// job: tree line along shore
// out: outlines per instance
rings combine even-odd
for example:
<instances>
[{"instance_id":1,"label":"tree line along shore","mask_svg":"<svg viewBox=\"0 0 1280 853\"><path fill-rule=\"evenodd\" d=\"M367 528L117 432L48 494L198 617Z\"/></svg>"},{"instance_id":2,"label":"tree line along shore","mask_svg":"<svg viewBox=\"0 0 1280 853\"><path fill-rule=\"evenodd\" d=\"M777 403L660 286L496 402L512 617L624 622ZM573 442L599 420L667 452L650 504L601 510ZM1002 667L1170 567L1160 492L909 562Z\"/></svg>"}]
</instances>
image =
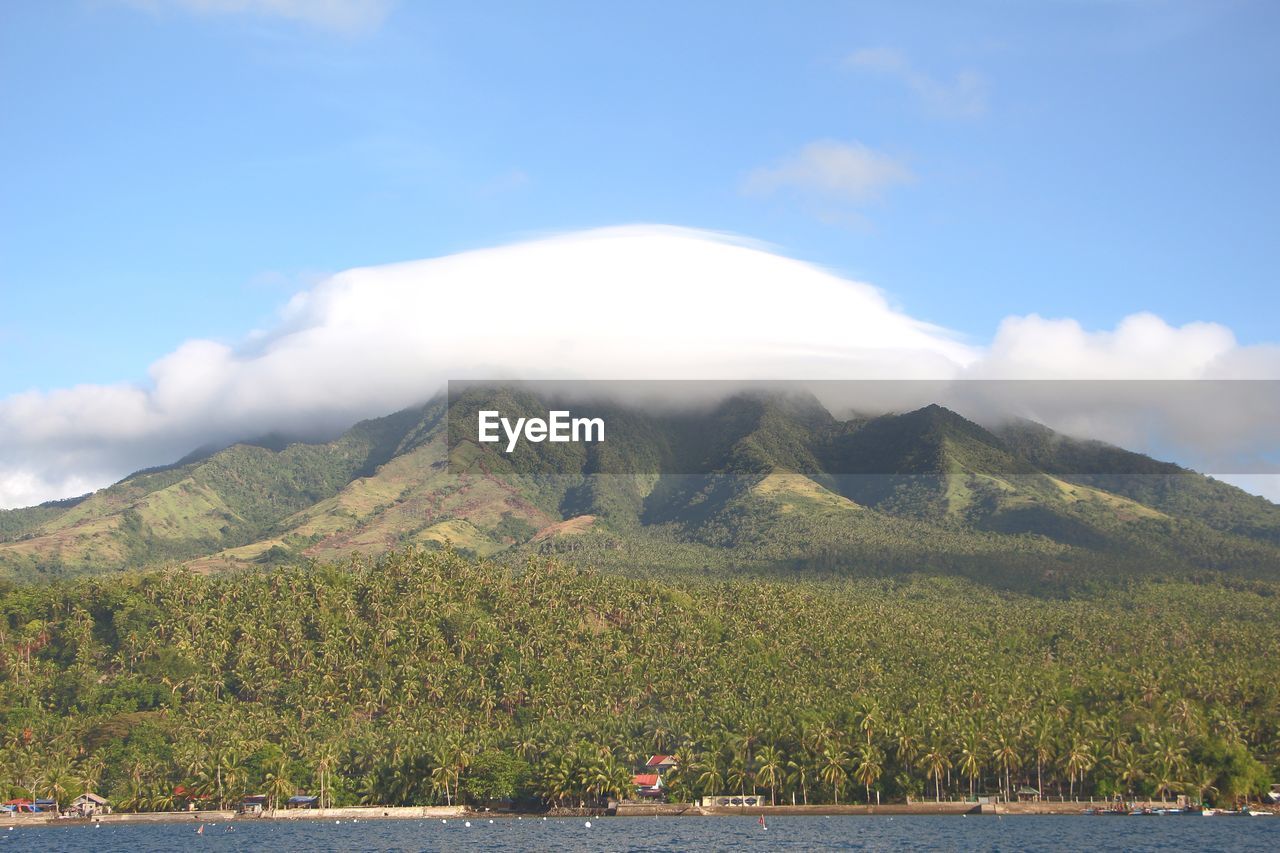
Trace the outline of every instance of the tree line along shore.
<instances>
[{"instance_id":1,"label":"tree line along shore","mask_svg":"<svg viewBox=\"0 0 1280 853\"><path fill-rule=\"evenodd\" d=\"M62 581L43 586L0 585L0 792L8 799L49 797L66 804L86 790L107 798L116 813L226 806L263 793L271 808L304 791L326 806L531 804L537 807L588 808L635 797L635 773L653 751L677 756L659 795L675 803L746 793L772 804L856 804L991 797L1012 801L1026 787L1045 798L1164 799L1179 795L1225 805L1265 795L1280 769L1280 692L1273 657L1280 644L1280 588L1209 574L1199 580L1118 582L1107 594L1075 598L1036 597L952 577L918 575L854 580L830 576L706 579L687 574L640 578L587 570L541 559L513 568L439 552L407 550L375 560L206 576L174 570Z\"/></svg>"},{"instance_id":2,"label":"tree line along shore","mask_svg":"<svg viewBox=\"0 0 1280 853\"><path fill-rule=\"evenodd\" d=\"M607 808L556 808L547 812L499 810L461 806L359 806L274 810L248 815L232 810L212 810L114 813L77 817L49 813L9 815L7 825L72 824L145 824L150 823L229 824L235 821L284 820L364 821L389 820L523 819L613 816L624 817L652 817L813 816L956 816L1077 815L1110 812L1152 813L1156 811L1189 812L1180 801L1137 801L1125 803L1079 800L1006 803L977 803L965 801L923 801L887 804L758 805L735 807L702 806L692 803L622 802ZM1255 808L1251 811L1265 815L1280 815L1277 809Z\"/></svg>"}]
</instances>

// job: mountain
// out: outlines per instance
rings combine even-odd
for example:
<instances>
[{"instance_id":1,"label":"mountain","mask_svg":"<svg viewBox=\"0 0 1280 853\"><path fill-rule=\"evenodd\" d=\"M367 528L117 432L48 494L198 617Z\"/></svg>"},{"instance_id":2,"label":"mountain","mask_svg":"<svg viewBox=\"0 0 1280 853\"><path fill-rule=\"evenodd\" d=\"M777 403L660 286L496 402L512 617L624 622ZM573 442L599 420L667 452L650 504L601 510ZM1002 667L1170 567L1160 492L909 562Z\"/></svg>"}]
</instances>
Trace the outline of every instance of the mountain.
<instances>
[{"instance_id":1,"label":"mountain","mask_svg":"<svg viewBox=\"0 0 1280 853\"><path fill-rule=\"evenodd\" d=\"M1063 437L1037 424L1019 422L988 429L940 406L874 418L836 419L811 397L744 393L701 408L655 413L618 403L573 403L573 412L605 420L608 440L596 443L522 443L512 451L474 440L475 413L490 407L509 417L543 417L557 403L516 387L475 390L360 424L330 443L263 441L196 453L174 466L141 472L85 498L0 513L0 574L26 579L112 571L175 562L203 571L266 566L311 558L332 560L414 544L512 560L547 552L611 568L648 571L822 570L849 573L956 572L1004 583L1036 584L1068 578L1105 578L1109 573L1225 571L1260 577L1280 577L1280 507L1194 472L1105 444Z\"/></svg>"}]
</instances>

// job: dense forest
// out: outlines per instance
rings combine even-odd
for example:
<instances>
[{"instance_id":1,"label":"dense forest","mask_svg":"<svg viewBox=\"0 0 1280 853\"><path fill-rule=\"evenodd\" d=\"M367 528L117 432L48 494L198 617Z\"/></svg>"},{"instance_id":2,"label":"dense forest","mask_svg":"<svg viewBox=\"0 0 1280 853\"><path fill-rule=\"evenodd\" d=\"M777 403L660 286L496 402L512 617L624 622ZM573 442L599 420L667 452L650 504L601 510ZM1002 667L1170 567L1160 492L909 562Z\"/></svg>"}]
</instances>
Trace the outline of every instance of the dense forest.
<instances>
[{"instance_id":1,"label":"dense forest","mask_svg":"<svg viewBox=\"0 0 1280 853\"><path fill-rule=\"evenodd\" d=\"M675 753L681 765L667 780L671 799L751 790L776 801L817 803L993 794L1028 785L1051 795L1095 797L1183 793L1221 803L1263 791L1280 770L1280 586L1265 581L1135 579L1070 599L1010 592L957 577L913 575L892 578L635 576L596 572L540 556L514 566L412 548L367 560L205 576L176 569L0 588L0 795L70 799L88 788L108 796L117 809L168 809L192 797L206 804L230 803L244 793L319 793L327 803L441 803L513 797L569 806L627 793L635 766L652 752Z\"/></svg>"}]
</instances>

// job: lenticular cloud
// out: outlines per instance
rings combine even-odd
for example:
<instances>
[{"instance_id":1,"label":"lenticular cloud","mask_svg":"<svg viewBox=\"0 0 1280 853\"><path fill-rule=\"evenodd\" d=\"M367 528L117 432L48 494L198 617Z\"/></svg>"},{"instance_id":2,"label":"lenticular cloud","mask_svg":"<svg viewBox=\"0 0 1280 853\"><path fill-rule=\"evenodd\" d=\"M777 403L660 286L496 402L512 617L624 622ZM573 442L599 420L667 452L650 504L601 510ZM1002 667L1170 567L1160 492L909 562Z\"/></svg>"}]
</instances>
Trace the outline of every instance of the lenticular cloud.
<instances>
[{"instance_id":1,"label":"lenticular cloud","mask_svg":"<svg viewBox=\"0 0 1280 853\"><path fill-rule=\"evenodd\" d=\"M193 339L151 365L147 382L19 394L0 401L0 506L22 506L103 486L137 468L170 462L197 447L275 432L316 436L423 401L453 378L732 379L952 378L1035 375L1145 378L1153 368L1185 379L1221 375L1280 376L1280 349L1238 347L1229 330L1206 323L1174 328L1147 314L1124 321L1114 332L1087 333L1069 320L1006 319L990 348L972 346L950 331L896 311L877 289L729 235L659 226L634 226L573 233L427 260L345 271L292 298L273 328L232 344Z\"/></svg>"}]
</instances>

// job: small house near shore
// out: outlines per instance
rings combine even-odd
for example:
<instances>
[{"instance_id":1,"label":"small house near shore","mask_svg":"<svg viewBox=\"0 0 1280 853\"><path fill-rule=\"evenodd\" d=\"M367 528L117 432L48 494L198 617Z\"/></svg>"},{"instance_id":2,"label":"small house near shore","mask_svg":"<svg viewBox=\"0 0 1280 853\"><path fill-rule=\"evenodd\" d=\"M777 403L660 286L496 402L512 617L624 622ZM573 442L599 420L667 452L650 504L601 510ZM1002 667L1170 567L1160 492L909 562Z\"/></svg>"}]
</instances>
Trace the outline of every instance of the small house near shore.
<instances>
[{"instance_id":1,"label":"small house near shore","mask_svg":"<svg viewBox=\"0 0 1280 853\"><path fill-rule=\"evenodd\" d=\"M296 795L288 798L285 805L286 809L314 809L319 808L319 797L308 795Z\"/></svg>"},{"instance_id":2,"label":"small house near shore","mask_svg":"<svg viewBox=\"0 0 1280 853\"><path fill-rule=\"evenodd\" d=\"M260 815L264 810L268 801L268 795L264 794L257 794L243 797L238 810L240 814Z\"/></svg>"},{"instance_id":3,"label":"small house near shore","mask_svg":"<svg viewBox=\"0 0 1280 853\"><path fill-rule=\"evenodd\" d=\"M1041 793L1036 789L1025 785L1018 788L1016 792L1016 797L1018 802L1031 801L1038 801L1041 797Z\"/></svg>"},{"instance_id":4,"label":"small house near shore","mask_svg":"<svg viewBox=\"0 0 1280 853\"><path fill-rule=\"evenodd\" d=\"M70 813L80 816L85 817L111 813L111 809L107 800L93 792L86 792L71 802Z\"/></svg>"},{"instance_id":5,"label":"small house near shore","mask_svg":"<svg viewBox=\"0 0 1280 853\"><path fill-rule=\"evenodd\" d=\"M642 769L633 776L634 795L640 799L663 799L665 795L665 785L663 776L675 769L678 765L677 758L669 755L656 754L650 756Z\"/></svg>"},{"instance_id":6,"label":"small house near shore","mask_svg":"<svg viewBox=\"0 0 1280 853\"><path fill-rule=\"evenodd\" d=\"M655 773L641 773L633 775L633 785L637 796L642 799L660 799L664 796L663 785L660 775Z\"/></svg>"}]
</instances>

